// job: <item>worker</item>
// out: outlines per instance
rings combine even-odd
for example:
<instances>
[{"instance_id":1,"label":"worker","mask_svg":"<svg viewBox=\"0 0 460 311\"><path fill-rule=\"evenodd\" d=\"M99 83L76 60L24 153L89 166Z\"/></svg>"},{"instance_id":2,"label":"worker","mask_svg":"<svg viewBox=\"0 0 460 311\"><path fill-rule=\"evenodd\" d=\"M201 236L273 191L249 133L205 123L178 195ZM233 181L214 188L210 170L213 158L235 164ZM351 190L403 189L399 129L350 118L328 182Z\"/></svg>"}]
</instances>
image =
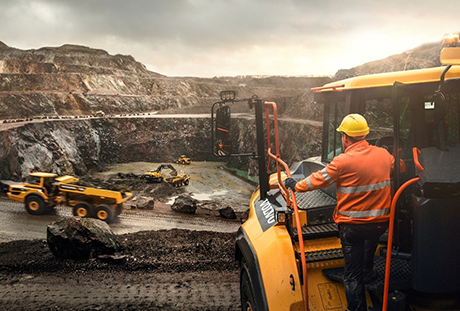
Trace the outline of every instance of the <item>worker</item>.
<instances>
[{"instance_id":1,"label":"worker","mask_svg":"<svg viewBox=\"0 0 460 311\"><path fill-rule=\"evenodd\" d=\"M374 255L380 236L387 230L388 225L391 201L391 182L390 177L394 167L394 158L386 149L369 144L365 139L370 130L366 120L361 114L348 114L337 129L341 136L344 153L337 156L323 169L312 174L298 183L292 178L287 178L284 183L289 188L298 192L310 191L336 185L337 206L334 211L333 218L338 225L339 235L345 262L344 273L344 284L347 301L348 311L367 311L364 285L377 275L373 268Z\"/></svg>"}]
</instances>

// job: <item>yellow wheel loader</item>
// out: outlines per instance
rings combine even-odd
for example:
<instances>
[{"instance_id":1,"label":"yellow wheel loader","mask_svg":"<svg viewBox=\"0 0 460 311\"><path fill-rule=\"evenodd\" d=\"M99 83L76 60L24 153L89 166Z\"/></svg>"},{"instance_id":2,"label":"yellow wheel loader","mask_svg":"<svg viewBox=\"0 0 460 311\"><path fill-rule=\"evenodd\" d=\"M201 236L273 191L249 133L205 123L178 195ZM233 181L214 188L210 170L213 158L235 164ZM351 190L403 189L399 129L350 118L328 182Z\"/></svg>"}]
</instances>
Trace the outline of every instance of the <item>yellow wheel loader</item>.
<instances>
[{"instance_id":1,"label":"yellow wheel loader","mask_svg":"<svg viewBox=\"0 0 460 311\"><path fill-rule=\"evenodd\" d=\"M458 39L441 51L441 67L435 68L361 76L331 83L314 89L315 103L323 105L322 154L293 164L289 167L282 159L278 133L282 120L278 120L276 104L262 101L255 96L249 99L237 99L234 92L221 92L221 100L213 104L211 115L212 152L217 156L250 156L259 162L259 186L254 192L249 203L249 217L238 231L236 242L236 258L240 264L240 287L241 309L246 311L279 310L348 310L343 283L343 257L337 226L331 218L336 204L335 187L303 193L295 193L284 186L283 180L288 176L300 180L323 168L337 155L343 152L340 134L336 130L344 116L350 113L359 113L365 116L370 126L369 143L385 148L395 156L395 172L399 172L400 159L405 160L406 173L392 175L394 194L391 206L389 230L381 238L374 260L375 278L365 284L368 310L428 311L441 310L460 310L460 231L458 227L460 211L460 45ZM257 150L239 150L233 145L230 124L230 106L246 101L255 112Z\"/></svg>"},{"instance_id":2,"label":"yellow wheel loader","mask_svg":"<svg viewBox=\"0 0 460 311\"><path fill-rule=\"evenodd\" d=\"M191 163L191 162L190 158L186 157L186 155L181 155L176 161L177 164L187 165Z\"/></svg>"},{"instance_id":3,"label":"yellow wheel loader","mask_svg":"<svg viewBox=\"0 0 460 311\"><path fill-rule=\"evenodd\" d=\"M53 208L57 205L66 205L72 207L74 216L98 218L108 223L112 222L122 211L122 204L127 200L132 197L132 193L101 189L83 186L76 184L80 180L75 177L67 175L58 177L54 173L34 172L29 175L29 182L11 184L7 194L10 199L23 203L27 212L34 215L40 215L45 213L49 208Z\"/></svg>"}]
</instances>

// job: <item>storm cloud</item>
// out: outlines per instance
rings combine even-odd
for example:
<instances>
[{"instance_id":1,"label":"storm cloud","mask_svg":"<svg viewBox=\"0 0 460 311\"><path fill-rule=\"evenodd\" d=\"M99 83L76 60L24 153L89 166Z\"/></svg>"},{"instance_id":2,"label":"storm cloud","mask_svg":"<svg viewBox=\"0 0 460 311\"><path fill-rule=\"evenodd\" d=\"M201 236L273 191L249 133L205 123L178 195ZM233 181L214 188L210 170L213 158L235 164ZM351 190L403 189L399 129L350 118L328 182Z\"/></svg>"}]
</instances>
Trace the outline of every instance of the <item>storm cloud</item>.
<instances>
[{"instance_id":1,"label":"storm cloud","mask_svg":"<svg viewBox=\"0 0 460 311\"><path fill-rule=\"evenodd\" d=\"M425 0L389 1L345 0L283 0L131 0L0 0L0 40L7 45L23 49L35 49L45 46L59 46L65 44L78 44L106 50L112 54L131 55L144 64L152 71L171 76L199 76L203 77L245 75L330 75L342 68L347 68L394 54L400 53L425 43L440 41L444 33L458 31L457 5L451 0L429 1Z\"/></svg>"}]
</instances>

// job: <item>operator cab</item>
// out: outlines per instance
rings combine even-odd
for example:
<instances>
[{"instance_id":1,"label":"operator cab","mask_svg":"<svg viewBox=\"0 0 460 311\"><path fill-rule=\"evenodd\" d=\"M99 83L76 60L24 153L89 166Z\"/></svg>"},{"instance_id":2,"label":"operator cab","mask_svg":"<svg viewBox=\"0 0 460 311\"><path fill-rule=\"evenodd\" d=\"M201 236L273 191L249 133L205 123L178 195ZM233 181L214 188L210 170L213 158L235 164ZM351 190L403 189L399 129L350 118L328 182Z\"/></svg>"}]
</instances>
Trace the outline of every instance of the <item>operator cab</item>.
<instances>
[{"instance_id":1,"label":"operator cab","mask_svg":"<svg viewBox=\"0 0 460 311\"><path fill-rule=\"evenodd\" d=\"M323 142L320 163L325 166L332 161L333 157L342 152L340 134L336 130L343 117L350 113L361 113L367 120L371 131L367 138L369 143L385 148L395 157L395 168L392 178L394 191L407 181L419 177L420 181L404 192L397 202L393 249L396 259L408 258L403 289L410 288L423 293L436 294L451 294L460 292L460 270L457 263L460 259L459 235L455 219L460 218L460 167L457 162L460 157L460 67L451 65L460 65L460 47L446 48L441 54L441 63L448 66L435 68L378 74L352 78L328 84L320 88L313 89L316 103L324 105ZM398 174L401 158L407 168L404 173ZM313 165L307 161L303 166ZM325 190L331 195L331 191Z\"/></svg>"}]
</instances>

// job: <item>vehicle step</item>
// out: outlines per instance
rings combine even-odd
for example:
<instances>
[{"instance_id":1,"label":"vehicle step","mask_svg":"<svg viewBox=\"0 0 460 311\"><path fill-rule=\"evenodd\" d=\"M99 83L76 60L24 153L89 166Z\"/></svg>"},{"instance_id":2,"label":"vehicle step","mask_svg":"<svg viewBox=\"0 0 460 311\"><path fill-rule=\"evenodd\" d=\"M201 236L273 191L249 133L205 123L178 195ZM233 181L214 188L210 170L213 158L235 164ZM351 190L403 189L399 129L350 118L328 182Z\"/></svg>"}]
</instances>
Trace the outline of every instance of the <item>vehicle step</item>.
<instances>
[{"instance_id":1,"label":"vehicle step","mask_svg":"<svg viewBox=\"0 0 460 311\"><path fill-rule=\"evenodd\" d=\"M338 228L336 223L327 223L329 224L313 225L305 225L301 227L303 240L309 240L322 238L333 237L338 237ZM298 239L298 233L297 228L292 228L292 235L294 239Z\"/></svg>"},{"instance_id":2,"label":"vehicle step","mask_svg":"<svg viewBox=\"0 0 460 311\"><path fill-rule=\"evenodd\" d=\"M391 259L390 282L390 291L397 290L402 290L409 289L410 287L411 267L410 260L393 258ZM384 285L386 257L381 256L374 256L374 269L377 273L377 275L372 281L365 285L366 291L383 292ZM343 266L338 268L324 269L322 274L332 281L343 282L344 277L343 272Z\"/></svg>"},{"instance_id":3,"label":"vehicle step","mask_svg":"<svg viewBox=\"0 0 460 311\"><path fill-rule=\"evenodd\" d=\"M306 260L307 263L314 262L330 260L338 259L342 259L343 257L342 249L340 248L336 248L332 249L328 249L316 251L309 252L305 252Z\"/></svg>"}]
</instances>

